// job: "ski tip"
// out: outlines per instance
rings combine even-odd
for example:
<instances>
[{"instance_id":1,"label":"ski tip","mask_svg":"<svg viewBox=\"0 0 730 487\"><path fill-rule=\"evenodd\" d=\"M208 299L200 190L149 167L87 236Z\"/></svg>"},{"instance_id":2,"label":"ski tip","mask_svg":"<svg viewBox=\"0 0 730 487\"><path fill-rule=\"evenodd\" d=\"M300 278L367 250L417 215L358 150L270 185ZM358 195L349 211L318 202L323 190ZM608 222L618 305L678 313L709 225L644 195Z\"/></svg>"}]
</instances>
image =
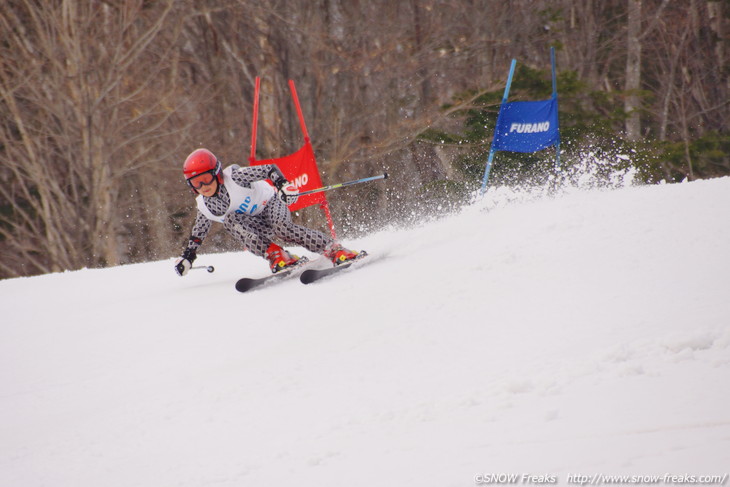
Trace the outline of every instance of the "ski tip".
<instances>
[{"instance_id":1,"label":"ski tip","mask_svg":"<svg viewBox=\"0 0 730 487\"><path fill-rule=\"evenodd\" d=\"M240 292L245 292L251 289L252 279L248 278L242 278L237 281L235 285L236 290Z\"/></svg>"},{"instance_id":2,"label":"ski tip","mask_svg":"<svg viewBox=\"0 0 730 487\"><path fill-rule=\"evenodd\" d=\"M388 179L389 176L387 172L384 172L383 175L383 179Z\"/></svg>"},{"instance_id":3,"label":"ski tip","mask_svg":"<svg viewBox=\"0 0 730 487\"><path fill-rule=\"evenodd\" d=\"M313 270L307 270L302 273L300 277L300 282L304 284L310 284L316 280L317 278L317 272Z\"/></svg>"}]
</instances>

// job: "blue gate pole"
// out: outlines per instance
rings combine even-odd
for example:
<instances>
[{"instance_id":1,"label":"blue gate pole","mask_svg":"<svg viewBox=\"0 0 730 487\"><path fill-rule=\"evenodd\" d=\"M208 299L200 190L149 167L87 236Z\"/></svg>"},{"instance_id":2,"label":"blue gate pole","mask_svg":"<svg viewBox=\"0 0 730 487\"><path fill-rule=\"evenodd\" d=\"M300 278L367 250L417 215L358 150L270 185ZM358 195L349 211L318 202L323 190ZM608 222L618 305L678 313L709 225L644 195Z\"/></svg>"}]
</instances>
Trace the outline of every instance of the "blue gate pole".
<instances>
[{"instance_id":1,"label":"blue gate pole","mask_svg":"<svg viewBox=\"0 0 730 487\"><path fill-rule=\"evenodd\" d=\"M516 59L512 59L507 82L500 107L495 128L495 135L498 128L503 106L507 101L509 92L516 64ZM490 150L483 178L480 192L483 194L486 190L487 183L495 152L493 148L494 138L493 135L493 140L490 146Z\"/></svg>"},{"instance_id":2,"label":"blue gate pole","mask_svg":"<svg viewBox=\"0 0 730 487\"><path fill-rule=\"evenodd\" d=\"M555 54L554 47L551 47L550 50L551 59L552 75L552 80L553 92L552 97L557 101L558 94L557 89L556 71ZM556 169L560 171L560 132L558 126L558 138L556 144Z\"/></svg>"},{"instance_id":3,"label":"blue gate pole","mask_svg":"<svg viewBox=\"0 0 730 487\"><path fill-rule=\"evenodd\" d=\"M495 151L491 146L490 149L484 175L483 174L482 186L481 184L480 194L484 194L486 190L487 181L490 173L493 160Z\"/></svg>"}]
</instances>

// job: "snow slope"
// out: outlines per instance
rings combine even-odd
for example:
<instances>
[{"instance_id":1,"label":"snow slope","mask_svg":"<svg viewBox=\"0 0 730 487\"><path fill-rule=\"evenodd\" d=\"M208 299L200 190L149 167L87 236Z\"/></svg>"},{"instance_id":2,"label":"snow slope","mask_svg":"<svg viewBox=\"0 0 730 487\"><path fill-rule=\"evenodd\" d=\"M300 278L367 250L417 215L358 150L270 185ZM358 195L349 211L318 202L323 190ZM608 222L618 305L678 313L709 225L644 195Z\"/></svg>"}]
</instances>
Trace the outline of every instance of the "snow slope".
<instances>
[{"instance_id":1,"label":"snow slope","mask_svg":"<svg viewBox=\"0 0 730 487\"><path fill-rule=\"evenodd\" d=\"M484 476L503 474L546 474L565 486L572 474L725 475L730 471L730 203L730 178L673 185L570 192L562 196L495 206L485 203L467 208L459 214L410 229L379 233L349 244L370 250L373 262L355 272L309 286L292 281L242 296L232 288L237 277L267 273L264 262L248 254L201 255L196 263L217 266L213 275L200 270L180 279L169 261L0 281L0 485L17 487L304 486L469 486L485 483Z\"/></svg>"}]
</instances>

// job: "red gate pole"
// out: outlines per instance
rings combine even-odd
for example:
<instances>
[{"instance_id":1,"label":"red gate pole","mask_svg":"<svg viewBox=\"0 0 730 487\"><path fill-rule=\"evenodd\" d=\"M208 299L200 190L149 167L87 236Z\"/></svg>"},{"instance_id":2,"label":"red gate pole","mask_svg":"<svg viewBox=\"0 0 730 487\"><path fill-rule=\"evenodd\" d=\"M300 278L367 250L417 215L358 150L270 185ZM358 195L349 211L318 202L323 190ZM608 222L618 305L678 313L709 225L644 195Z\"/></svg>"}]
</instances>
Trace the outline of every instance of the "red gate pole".
<instances>
[{"instance_id":1,"label":"red gate pole","mask_svg":"<svg viewBox=\"0 0 730 487\"><path fill-rule=\"evenodd\" d=\"M289 85L292 95L293 100L296 108L300 123L301 129L305 139L305 144L310 142L309 136L304 119L302 111L297 94L295 86L293 80L289 80Z\"/></svg>"},{"instance_id":2,"label":"red gate pole","mask_svg":"<svg viewBox=\"0 0 730 487\"><path fill-rule=\"evenodd\" d=\"M337 238L331 213L328 201L325 196L325 201L320 205L323 210L329 226L331 235L334 240L337 240Z\"/></svg>"},{"instance_id":3,"label":"red gate pole","mask_svg":"<svg viewBox=\"0 0 730 487\"><path fill-rule=\"evenodd\" d=\"M292 96L297 112L300 123L300 126L305 140L305 144L311 144L309 136L304 119L303 114L296 90L295 85L293 80L289 80L289 85ZM330 231L332 238L336 240L336 233L332 217L329 206L329 203L326 196L324 196L324 202L320 205L325 215Z\"/></svg>"}]
</instances>

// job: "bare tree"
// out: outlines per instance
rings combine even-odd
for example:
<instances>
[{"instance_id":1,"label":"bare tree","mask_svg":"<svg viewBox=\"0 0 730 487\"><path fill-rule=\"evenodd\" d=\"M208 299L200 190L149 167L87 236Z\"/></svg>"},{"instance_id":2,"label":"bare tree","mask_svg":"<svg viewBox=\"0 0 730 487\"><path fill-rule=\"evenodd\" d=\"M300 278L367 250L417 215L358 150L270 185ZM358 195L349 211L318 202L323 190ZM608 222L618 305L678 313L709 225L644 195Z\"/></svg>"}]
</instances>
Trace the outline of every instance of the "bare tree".
<instances>
[{"instance_id":1,"label":"bare tree","mask_svg":"<svg viewBox=\"0 0 730 487\"><path fill-rule=\"evenodd\" d=\"M166 152L157 141L171 129L167 123L176 108L173 94L160 89L165 80L164 67L171 44L156 43L174 4L171 0L151 7L144 1L112 4L96 1L80 3L68 0L56 3L42 2L36 5L23 2L10 2L3 11L1 20L3 43L0 95L7 117L3 117L1 127L4 145L0 154L5 182L0 190L3 200L13 205L12 215L0 230L13 251L27 257L22 270L7 260L3 262L4 271L11 274L39 271L43 272L99 264L113 265L121 262L124 251L120 246L122 219L120 210L131 197L122 193L127 178L163 157Z\"/></svg>"},{"instance_id":2,"label":"bare tree","mask_svg":"<svg viewBox=\"0 0 730 487\"><path fill-rule=\"evenodd\" d=\"M625 88L626 94L624 108L627 115L626 126L626 136L629 141L637 141L641 135L640 114L640 98L638 94L641 84L641 40L642 0L627 0L628 5L626 69Z\"/></svg>"}]
</instances>

